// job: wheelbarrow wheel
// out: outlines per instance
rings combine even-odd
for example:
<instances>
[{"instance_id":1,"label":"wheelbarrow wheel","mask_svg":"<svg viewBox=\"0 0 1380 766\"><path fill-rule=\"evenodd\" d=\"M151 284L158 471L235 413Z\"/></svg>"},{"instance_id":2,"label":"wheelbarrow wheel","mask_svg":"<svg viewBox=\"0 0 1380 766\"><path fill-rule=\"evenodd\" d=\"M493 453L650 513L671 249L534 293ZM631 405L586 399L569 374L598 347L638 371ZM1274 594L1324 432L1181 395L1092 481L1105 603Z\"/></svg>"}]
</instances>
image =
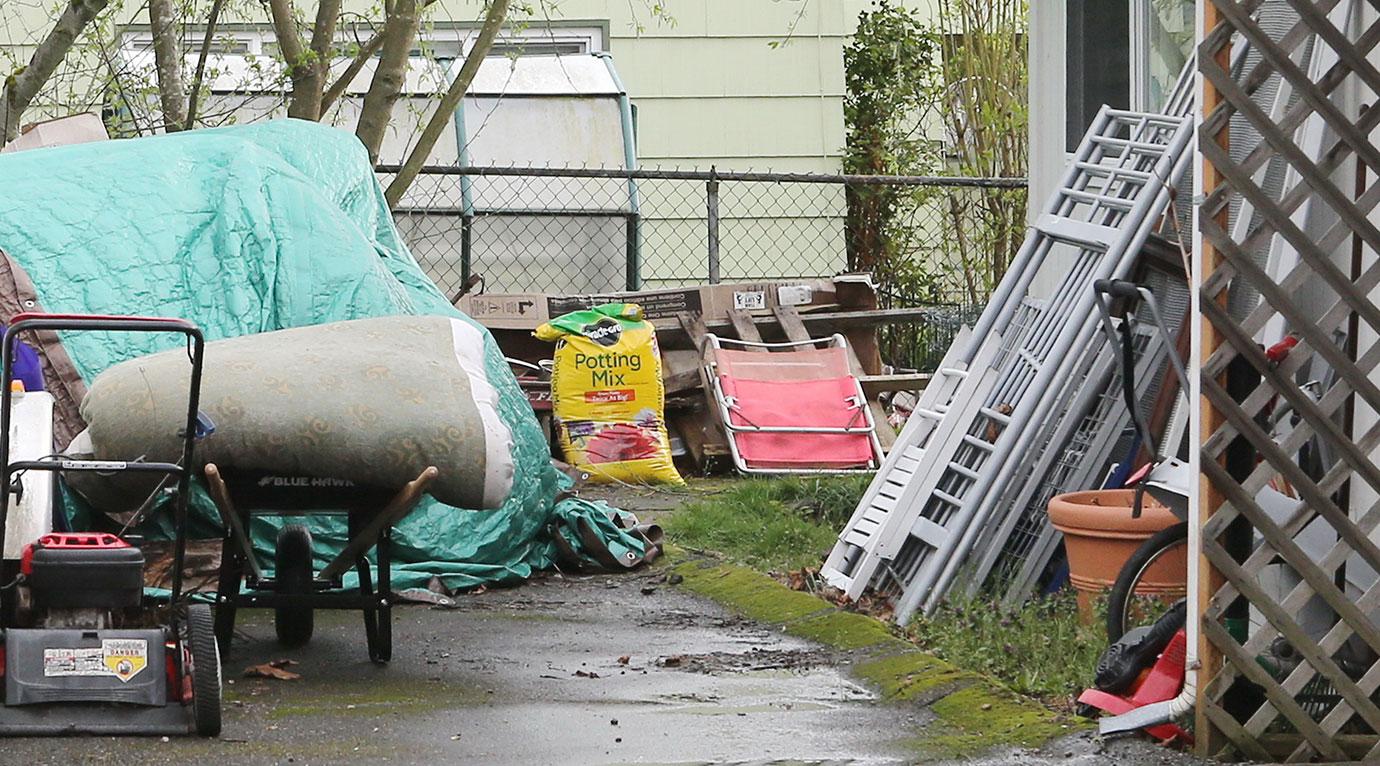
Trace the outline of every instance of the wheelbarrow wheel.
<instances>
[{"instance_id":1,"label":"wheelbarrow wheel","mask_svg":"<svg viewBox=\"0 0 1380 766\"><path fill-rule=\"evenodd\" d=\"M219 652L214 630L214 619L209 605L199 603L188 606L187 633L191 660L193 724L197 735L207 737L216 737L221 733L222 727L221 697L222 693L222 671Z\"/></svg>"},{"instance_id":2,"label":"wheelbarrow wheel","mask_svg":"<svg viewBox=\"0 0 1380 766\"><path fill-rule=\"evenodd\" d=\"M275 579L278 593L296 595L310 593L312 588L312 545L311 534L305 526L295 524L286 526L278 534L275 555ZM314 628L314 615L311 607L302 605L275 607L275 630L279 643L288 647L298 647L306 644L312 636Z\"/></svg>"},{"instance_id":3,"label":"wheelbarrow wheel","mask_svg":"<svg viewBox=\"0 0 1380 766\"><path fill-rule=\"evenodd\" d=\"M1136 627L1152 624L1170 608L1172 601L1159 601L1139 598L1136 593L1141 581L1156 563L1179 547L1188 545L1188 522L1180 522L1157 532L1142 543L1123 566L1109 594L1106 627L1109 645L1114 644L1128 631Z\"/></svg>"}]
</instances>

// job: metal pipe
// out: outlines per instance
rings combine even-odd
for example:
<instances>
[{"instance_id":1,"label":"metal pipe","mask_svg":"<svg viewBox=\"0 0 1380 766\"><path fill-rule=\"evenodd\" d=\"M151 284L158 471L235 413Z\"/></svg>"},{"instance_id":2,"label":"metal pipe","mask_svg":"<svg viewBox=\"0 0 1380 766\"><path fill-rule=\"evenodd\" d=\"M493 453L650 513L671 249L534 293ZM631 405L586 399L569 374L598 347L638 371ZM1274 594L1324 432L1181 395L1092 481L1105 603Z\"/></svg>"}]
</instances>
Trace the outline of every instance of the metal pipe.
<instances>
[{"instance_id":1,"label":"metal pipe","mask_svg":"<svg viewBox=\"0 0 1380 766\"><path fill-rule=\"evenodd\" d=\"M525 167L517 166L474 166L462 164L454 166L424 166L418 175L463 176L545 177L704 181L710 180L782 183L902 186L920 185L962 188L1025 188L1028 180L1022 177L959 177L949 176L744 172L721 171L717 172L650 169ZM396 164L379 164L374 167L377 173L397 173L402 167Z\"/></svg>"},{"instance_id":2,"label":"metal pipe","mask_svg":"<svg viewBox=\"0 0 1380 766\"><path fill-rule=\"evenodd\" d=\"M719 210L718 181L712 177L706 184L707 262L708 280L710 284L718 284L720 280L720 265ZM711 177L715 172L715 168L711 166Z\"/></svg>"}]
</instances>

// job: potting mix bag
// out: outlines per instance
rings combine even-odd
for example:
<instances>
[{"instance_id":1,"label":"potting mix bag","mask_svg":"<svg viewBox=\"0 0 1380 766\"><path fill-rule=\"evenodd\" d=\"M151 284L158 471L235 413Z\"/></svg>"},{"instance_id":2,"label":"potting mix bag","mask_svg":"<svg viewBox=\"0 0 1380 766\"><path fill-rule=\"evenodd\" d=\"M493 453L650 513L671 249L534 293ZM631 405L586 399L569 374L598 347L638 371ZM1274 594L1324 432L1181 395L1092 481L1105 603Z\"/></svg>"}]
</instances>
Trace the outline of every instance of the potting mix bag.
<instances>
[{"instance_id":1,"label":"potting mix bag","mask_svg":"<svg viewBox=\"0 0 1380 766\"><path fill-rule=\"evenodd\" d=\"M540 326L534 333L538 339L557 342L551 383L554 413L561 446L567 460L598 482L683 484L673 465L664 418L664 394L658 346L652 324L643 319L641 308L635 304L611 303L565 314Z\"/></svg>"}]
</instances>

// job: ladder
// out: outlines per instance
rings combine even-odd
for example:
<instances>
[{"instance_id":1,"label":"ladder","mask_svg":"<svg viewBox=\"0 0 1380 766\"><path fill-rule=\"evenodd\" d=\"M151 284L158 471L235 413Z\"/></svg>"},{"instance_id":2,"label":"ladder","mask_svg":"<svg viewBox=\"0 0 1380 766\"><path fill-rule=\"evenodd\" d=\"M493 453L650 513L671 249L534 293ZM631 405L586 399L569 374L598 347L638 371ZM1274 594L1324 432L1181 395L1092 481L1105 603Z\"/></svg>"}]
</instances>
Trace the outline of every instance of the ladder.
<instances>
[{"instance_id":1,"label":"ladder","mask_svg":"<svg viewBox=\"0 0 1380 766\"><path fill-rule=\"evenodd\" d=\"M1122 399L1119 350L1108 343L1090 347L1078 374L1070 378L1060 401L1072 402L1060 417L1051 419L1036 441L1047 446L1012 483L997 508L1005 515L985 527L981 545L977 545L965 593L975 597L984 584L1004 593L1004 604L1018 603L1030 593L1054 549L1060 535L1048 524L1046 509L1050 498L1062 492L1101 485L1102 474L1109 463L1127 454L1116 445L1131 419ZM1137 354L1135 380L1138 401L1148 394L1167 359L1167 346L1153 326L1137 326L1134 335Z\"/></svg>"},{"instance_id":2,"label":"ladder","mask_svg":"<svg viewBox=\"0 0 1380 766\"><path fill-rule=\"evenodd\" d=\"M1192 121L1181 117L1102 108L1095 119L1064 176L972 331L957 338L917 409L897 441L827 559L822 573L828 582L855 599L870 585L896 598L896 620L904 622L918 609L932 610L971 549L981 525L1005 490L1035 435L1056 406L1059 383L1071 377L1083 351L1097 340L1097 320L1090 283L1097 278L1122 278L1168 202L1171 185L1187 164ZM1048 301L1033 301L1029 288L1042 267L1060 276Z\"/></svg>"}]
</instances>

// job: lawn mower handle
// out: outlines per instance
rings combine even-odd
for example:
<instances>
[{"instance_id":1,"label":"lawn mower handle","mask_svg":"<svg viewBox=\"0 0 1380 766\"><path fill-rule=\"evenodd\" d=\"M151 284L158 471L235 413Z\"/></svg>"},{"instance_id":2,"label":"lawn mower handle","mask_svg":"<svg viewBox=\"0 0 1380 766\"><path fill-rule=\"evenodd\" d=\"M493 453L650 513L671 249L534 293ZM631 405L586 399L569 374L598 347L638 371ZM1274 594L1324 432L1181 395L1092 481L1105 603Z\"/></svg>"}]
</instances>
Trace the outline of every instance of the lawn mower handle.
<instances>
[{"instance_id":1,"label":"lawn mower handle","mask_svg":"<svg viewBox=\"0 0 1380 766\"><path fill-rule=\"evenodd\" d=\"M172 598L174 602L180 597L186 538L187 500L192 470L193 447L198 431L199 399L205 343L203 333L195 324L184 319L153 317L129 317L101 315L22 313L13 316L3 335L0 368L0 551L3 551L11 491L10 434L15 355L19 336L24 332L47 331L85 331L177 333L187 336L191 346L191 373L186 421L184 425L182 458L177 465L164 467L164 471L178 477L178 493L174 508L175 535ZM45 470L60 470L60 463L56 463ZM146 465L149 470L156 466Z\"/></svg>"},{"instance_id":2,"label":"lawn mower handle","mask_svg":"<svg viewBox=\"0 0 1380 766\"><path fill-rule=\"evenodd\" d=\"M1124 280L1098 279L1093 282L1094 291L1100 294L1105 293L1115 298L1136 298L1139 294L1139 289L1137 285L1131 282Z\"/></svg>"},{"instance_id":3,"label":"lawn mower handle","mask_svg":"<svg viewBox=\"0 0 1380 766\"><path fill-rule=\"evenodd\" d=\"M1168 360L1180 384L1182 391L1186 397L1190 389L1188 377L1183 361L1179 357L1172 342L1168 327L1160 310L1156 299L1148 288L1126 280L1115 280L1099 279L1094 281L1093 288L1101 316L1104 329L1114 344L1116 339L1109 306L1104 298L1104 294L1115 298L1138 299L1146 305L1157 328L1160 332L1162 341L1168 344Z\"/></svg>"}]
</instances>

